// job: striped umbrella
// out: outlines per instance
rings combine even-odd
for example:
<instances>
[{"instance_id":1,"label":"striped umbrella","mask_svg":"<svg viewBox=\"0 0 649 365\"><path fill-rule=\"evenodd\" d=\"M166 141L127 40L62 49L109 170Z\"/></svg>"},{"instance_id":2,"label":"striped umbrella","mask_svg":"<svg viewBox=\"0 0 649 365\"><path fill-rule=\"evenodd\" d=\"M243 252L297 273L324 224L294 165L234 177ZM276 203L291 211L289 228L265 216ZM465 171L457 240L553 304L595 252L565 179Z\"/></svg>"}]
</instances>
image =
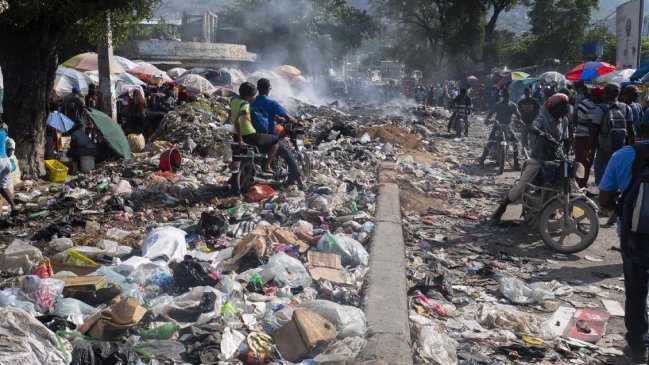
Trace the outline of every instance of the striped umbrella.
<instances>
[{"instance_id":1,"label":"striped umbrella","mask_svg":"<svg viewBox=\"0 0 649 365\"><path fill-rule=\"evenodd\" d=\"M592 62L583 63L577 66L571 70L566 74L566 79L573 81L582 80L586 81L588 80L592 80L608 73L612 72L616 70L615 66L605 62L591 61Z\"/></svg>"},{"instance_id":2,"label":"striped umbrella","mask_svg":"<svg viewBox=\"0 0 649 365\"><path fill-rule=\"evenodd\" d=\"M92 52L88 52L77 55L69 59L63 63L63 66L75 69L79 71L89 71L98 70L98 58L97 54ZM112 74L124 73L124 69L113 59L110 65L110 69Z\"/></svg>"}]
</instances>

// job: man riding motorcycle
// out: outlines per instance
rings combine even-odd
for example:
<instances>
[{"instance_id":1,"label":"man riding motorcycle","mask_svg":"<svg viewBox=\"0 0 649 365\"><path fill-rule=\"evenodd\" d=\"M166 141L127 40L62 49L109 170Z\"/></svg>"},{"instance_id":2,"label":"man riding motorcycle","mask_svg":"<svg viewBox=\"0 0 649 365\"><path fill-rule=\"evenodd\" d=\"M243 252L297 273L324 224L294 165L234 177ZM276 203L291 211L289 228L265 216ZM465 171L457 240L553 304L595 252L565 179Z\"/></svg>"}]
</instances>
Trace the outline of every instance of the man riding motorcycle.
<instances>
[{"instance_id":1,"label":"man riding motorcycle","mask_svg":"<svg viewBox=\"0 0 649 365\"><path fill-rule=\"evenodd\" d=\"M460 107L465 107L471 109L473 106L471 98L467 94L467 88L461 88L458 96L457 96L449 103L449 108ZM450 133L452 126L457 115L458 110L454 110L451 117L449 120L447 127L448 133ZM467 120L464 127L464 136L467 137L468 135L468 120Z\"/></svg>"},{"instance_id":2,"label":"man riding motorcycle","mask_svg":"<svg viewBox=\"0 0 649 365\"><path fill-rule=\"evenodd\" d=\"M505 88L502 92L502 96L503 100L494 106L485 119L485 124L489 124L492 115L496 113L496 119L501 125L505 125L507 128L507 137L513 146L514 164L514 169L520 170L518 158L518 140L510 127L513 115L516 115L519 121L521 117L516 104L510 101L510 92ZM489 136L489 141L485 147L482 155L478 162L480 166L483 166L486 158L495 142L496 134L498 130L496 126L494 126Z\"/></svg>"},{"instance_id":3,"label":"man riding motorcycle","mask_svg":"<svg viewBox=\"0 0 649 365\"><path fill-rule=\"evenodd\" d=\"M540 137L549 137L556 141L565 141L569 140L569 123L568 116L571 111L568 96L560 93L552 96L545 102L544 106L530 128L530 133L536 134ZM557 151L556 146L545 138L537 138L532 152L531 157L527 162L519 180L516 184L508 193L491 218L491 223L495 224L499 223L509 204L518 201L521 197L525 188L526 184L533 181L541 169L545 161L553 161L558 158L556 154Z\"/></svg>"}]
</instances>

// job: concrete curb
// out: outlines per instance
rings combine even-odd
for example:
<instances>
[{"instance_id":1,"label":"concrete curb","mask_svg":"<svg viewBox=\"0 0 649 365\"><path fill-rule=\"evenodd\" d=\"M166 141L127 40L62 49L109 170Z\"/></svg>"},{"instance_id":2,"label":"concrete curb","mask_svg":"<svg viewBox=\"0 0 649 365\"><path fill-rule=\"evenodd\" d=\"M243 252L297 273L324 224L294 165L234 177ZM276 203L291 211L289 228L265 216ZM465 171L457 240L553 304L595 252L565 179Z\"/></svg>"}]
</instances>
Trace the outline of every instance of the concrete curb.
<instances>
[{"instance_id":1,"label":"concrete curb","mask_svg":"<svg viewBox=\"0 0 649 365\"><path fill-rule=\"evenodd\" d=\"M403 237L398 184L392 183L388 176L393 175L396 169L395 164L382 164L379 169L379 182L381 186L379 192L376 210L375 226L370 249L369 269L365 283L363 307L368 327L367 345L358 359L379 359L389 364L412 364L412 356L410 346L410 331L409 327L405 251L405 245Z\"/></svg>"}]
</instances>

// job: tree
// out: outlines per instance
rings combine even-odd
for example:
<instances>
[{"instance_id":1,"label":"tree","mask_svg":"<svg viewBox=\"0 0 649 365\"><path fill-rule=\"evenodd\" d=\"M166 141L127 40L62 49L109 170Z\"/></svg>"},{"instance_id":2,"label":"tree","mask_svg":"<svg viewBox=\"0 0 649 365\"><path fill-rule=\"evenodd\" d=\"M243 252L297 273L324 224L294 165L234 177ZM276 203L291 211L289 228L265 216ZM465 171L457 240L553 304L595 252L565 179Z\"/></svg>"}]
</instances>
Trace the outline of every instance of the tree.
<instances>
[{"instance_id":1,"label":"tree","mask_svg":"<svg viewBox=\"0 0 649 365\"><path fill-rule=\"evenodd\" d=\"M484 29L484 40L482 52L482 61L485 65L485 69L489 69L494 65L492 64L500 59L494 58L499 52L501 48L498 47L504 45L496 42L502 38L503 33L498 34L496 30L497 22L500 16L504 11L508 11L518 5L522 5L529 6L531 0L486 0L488 10L491 10L491 14L487 23Z\"/></svg>"},{"instance_id":2,"label":"tree","mask_svg":"<svg viewBox=\"0 0 649 365\"><path fill-rule=\"evenodd\" d=\"M108 11L113 15L116 38L129 31L128 26L137 19L151 16L152 9L160 0L141 0L137 1L119 0L104 1L60 0L37 1L7 0L8 7L0 17L0 66L3 72L5 88L3 119L9 127L9 133L17 142L16 154L24 174L30 177L38 177L45 173L43 162L45 121L48 109L48 96L52 88L58 61L59 47L63 38L69 34L75 34L82 27L86 37L96 40L106 33L100 30Z\"/></svg>"},{"instance_id":3,"label":"tree","mask_svg":"<svg viewBox=\"0 0 649 365\"><path fill-rule=\"evenodd\" d=\"M264 60L271 63L288 63L309 71L319 71L335 62L342 61L342 57L351 50L359 46L363 40L374 37L380 29L380 24L364 10L348 5L345 0L236 0L226 6L223 19L228 26L245 29L243 36L244 42L250 50L263 54Z\"/></svg>"}]
</instances>

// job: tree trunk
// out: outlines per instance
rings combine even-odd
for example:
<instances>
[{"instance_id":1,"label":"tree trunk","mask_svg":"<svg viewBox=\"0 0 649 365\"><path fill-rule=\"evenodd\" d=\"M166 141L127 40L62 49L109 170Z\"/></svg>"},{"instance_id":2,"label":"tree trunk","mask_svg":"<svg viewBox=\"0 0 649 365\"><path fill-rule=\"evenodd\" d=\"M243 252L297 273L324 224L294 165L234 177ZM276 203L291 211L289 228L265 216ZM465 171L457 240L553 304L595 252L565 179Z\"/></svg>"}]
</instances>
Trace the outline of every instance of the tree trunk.
<instances>
[{"instance_id":1,"label":"tree trunk","mask_svg":"<svg viewBox=\"0 0 649 365\"><path fill-rule=\"evenodd\" d=\"M494 11L489 21L485 27L484 36L484 40L482 54L482 61L485 67L485 71L490 70L490 66L491 68L489 53L491 49L493 40L493 36L497 22L498 18L501 13L505 8L504 6L495 6Z\"/></svg>"},{"instance_id":2,"label":"tree trunk","mask_svg":"<svg viewBox=\"0 0 649 365\"><path fill-rule=\"evenodd\" d=\"M50 93L52 89L58 62L57 51L57 46L62 33L59 28L45 22L34 22L23 28L17 29L4 25L0 26L0 66L3 72L5 93L3 102L4 110L3 120L9 126L9 134L16 142L16 153L23 176L30 178L36 178L41 176L45 173L44 164L45 122L49 110L48 103Z\"/></svg>"}]
</instances>

